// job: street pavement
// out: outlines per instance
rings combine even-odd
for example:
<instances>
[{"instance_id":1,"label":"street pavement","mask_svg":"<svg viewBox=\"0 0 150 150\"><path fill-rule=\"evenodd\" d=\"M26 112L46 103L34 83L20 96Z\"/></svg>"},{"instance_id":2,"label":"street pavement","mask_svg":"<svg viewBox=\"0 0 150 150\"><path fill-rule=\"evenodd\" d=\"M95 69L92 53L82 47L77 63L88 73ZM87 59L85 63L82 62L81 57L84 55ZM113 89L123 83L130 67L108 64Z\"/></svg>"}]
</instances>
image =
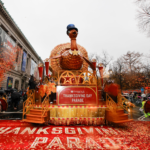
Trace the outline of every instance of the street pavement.
<instances>
[{"instance_id":1,"label":"street pavement","mask_svg":"<svg viewBox=\"0 0 150 150\"><path fill-rule=\"evenodd\" d=\"M13 103L8 103L8 107L6 111L0 113L0 119L22 119L23 104L23 101L22 98L18 104L18 110L14 110L12 104Z\"/></svg>"},{"instance_id":2,"label":"street pavement","mask_svg":"<svg viewBox=\"0 0 150 150\"><path fill-rule=\"evenodd\" d=\"M136 100L131 101L135 104L135 107L131 108L130 111L131 112L128 112L130 120L131 119L133 119L137 121L150 121L150 117L145 118L144 113L139 110L141 108L141 104L137 104L136 101Z\"/></svg>"}]
</instances>

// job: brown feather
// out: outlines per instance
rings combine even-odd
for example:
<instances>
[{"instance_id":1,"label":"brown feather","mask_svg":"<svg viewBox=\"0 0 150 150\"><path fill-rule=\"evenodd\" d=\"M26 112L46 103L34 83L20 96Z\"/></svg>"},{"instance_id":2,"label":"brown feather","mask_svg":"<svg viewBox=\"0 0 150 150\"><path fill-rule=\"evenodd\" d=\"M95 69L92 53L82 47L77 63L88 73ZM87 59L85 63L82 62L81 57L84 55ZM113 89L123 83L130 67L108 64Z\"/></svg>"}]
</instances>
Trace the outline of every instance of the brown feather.
<instances>
[{"instance_id":1,"label":"brown feather","mask_svg":"<svg viewBox=\"0 0 150 150\"><path fill-rule=\"evenodd\" d=\"M49 65L49 69L52 73L53 71L53 70Z\"/></svg>"},{"instance_id":2,"label":"brown feather","mask_svg":"<svg viewBox=\"0 0 150 150\"><path fill-rule=\"evenodd\" d=\"M91 62L83 56L83 59L88 63L92 70L96 70L93 64L91 63L93 62ZM82 57L82 56L81 55L81 57Z\"/></svg>"},{"instance_id":3,"label":"brown feather","mask_svg":"<svg viewBox=\"0 0 150 150\"><path fill-rule=\"evenodd\" d=\"M58 55L56 56L50 57L50 59L54 59L62 57L60 56L62 55Z\"/></svg>"}]
</instances>

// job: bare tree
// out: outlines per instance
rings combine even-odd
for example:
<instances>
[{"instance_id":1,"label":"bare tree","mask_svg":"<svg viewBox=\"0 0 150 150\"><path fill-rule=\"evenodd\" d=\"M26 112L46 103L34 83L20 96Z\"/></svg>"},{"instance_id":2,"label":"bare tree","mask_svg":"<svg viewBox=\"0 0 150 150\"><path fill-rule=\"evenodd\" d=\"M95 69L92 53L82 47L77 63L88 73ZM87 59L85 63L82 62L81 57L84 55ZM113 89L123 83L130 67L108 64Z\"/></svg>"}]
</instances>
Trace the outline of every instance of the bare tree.
<instances>
[{"instance_id":1,"label":"bare tree","mask_svg":"<svg viewBox=\"0 0 150 150\"><path fill-rule=\"evenodd\" d=\"M136 0L137 3L140 9L141 10L138 10L137 18L138 20L138 25L141 31L145 32L146 34L147 32L147 36L150 36L150 1L148 0Z\"/></svg>"},{"instance_id":2,"label":"bare tree","mask_svg":"<svg viewBox=\"0 0 150 150\"><path fill-rule=\"evenodd\" d=\"M128 51L127 53L122 56L113 63L113 67L112 68L113 72L112 77L115 81L117 83L120 85L121 89L132 89L139 88L141 86L138 80L137 79L141 76L139 76L144 70L144 64L141 60L143 54L136 52L132 52Z\"/></svg>"},{"instance_id":3,"label":"bare tree","mask_svg":"<svg viewBox=\"0 0 150 150\"><path fill-rule=\"evenodd\" d=\"M123 63L127 65L126 67L126 71L130 71L128 72L133 73L131 72L135 70L140 67L139 66L141 67L142 63L141 62L141 57L144 55L142 53L136 52L132 52L128 51L127 54L126 54L122 56L123 62Z\"/></svg>"},{"instance_id":4,"label":"bare tree","mask_svg":"<svg viewBox=\"0 0 150 150\"><path fill-rule=\"evenodd\" d=\"M145 2L149 2L149 0L136 0L135 2L139 5L145 3Z\"/></svg>"},{"instance_id":5,"label":"bare tree","mask_svg":"<svg viewBox=\"0 0 150 150\"><path fill-rule=\"evenodd\" d=\"M110 75L112 76L112 79L114 79L116 83L120 84L120 88L122 89L122 79L124 72L124 67L125 67L122 57L121 57L117 59L118 60L113 63L112 72L114 74Z\"/></svg>"},{"instance_id":6,"label":"bare tree","mask_svg":"<svg viewBox=\"0 0 150 150\"><path fill-rule=\"evenodd\" d=\"M102 54L103 55L92 54L89 56L89 60L93 61L92 60L93 58L96 59L97 64L102 63L105 68L106 68L113 59L113 57L108 54L106 50L105 52L103 49Z\"/></svg>"}]
</instances>

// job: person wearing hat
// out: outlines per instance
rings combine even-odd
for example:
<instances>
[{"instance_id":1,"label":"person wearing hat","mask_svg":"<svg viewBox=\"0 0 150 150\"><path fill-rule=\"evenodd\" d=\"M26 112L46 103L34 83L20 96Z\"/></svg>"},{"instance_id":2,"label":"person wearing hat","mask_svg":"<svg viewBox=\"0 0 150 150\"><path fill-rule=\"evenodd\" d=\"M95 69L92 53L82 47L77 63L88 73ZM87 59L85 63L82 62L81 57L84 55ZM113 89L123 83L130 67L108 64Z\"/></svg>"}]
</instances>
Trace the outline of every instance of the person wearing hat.
<instances>
[{"instance_id":1,"label":"person wearing hat","mask_svg":"<svg viewBox=\"0 0 150 150\"><path fill-rule=\"evenodd\" d=\"M17 110L18 108L18 102L20 101L21 97L21 96L18 91L14 90L16 89L11 89L11 97L12 103L14 107L14 110Z\"/></svg>"}]
</instances>

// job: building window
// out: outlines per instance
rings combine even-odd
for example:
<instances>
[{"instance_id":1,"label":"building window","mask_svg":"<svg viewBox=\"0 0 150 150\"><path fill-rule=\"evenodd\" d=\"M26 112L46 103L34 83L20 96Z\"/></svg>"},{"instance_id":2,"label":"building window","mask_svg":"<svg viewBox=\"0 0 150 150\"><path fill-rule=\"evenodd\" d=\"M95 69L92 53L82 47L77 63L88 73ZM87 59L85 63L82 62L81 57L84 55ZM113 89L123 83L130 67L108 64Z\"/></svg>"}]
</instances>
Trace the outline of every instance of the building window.
<instances>
[{"instance_id":1,"label":"building window","mask_svg":"<svg viewBox=\"0 0 150 150\"><path fill-rule=\"evenodd\" d=\"M13 82L13 78L12 77L8 77L7 80L7 89L12 89Z\"/></svg>"},{"instance_id":2,"label":"building window","mask_svg":"<svg viewBox=\"0 0 150 150\"><path fill-rule=\"evenodd\" d=\"M15 83L14 88L18 90L19 86L19 80L15 80Z\"/></svg>"},{"instance_id":3,"label":"building window","mask_svg":"<svg viewBox=\"0 0 150 150\"><path fill-rule=\"evenodd\" d=\"M25 89L29 88L28 87L28 83L25 84Z\"/></svg>"},{"instance_id":4,"label":"building window","mask_svg":"<svg viewBox=\"0 0 150 150\"><path fill-rule=\"evenodd\" d=\"M26 69L28 66L28 64L29 58L27 58Z\"/></svg>"}]
</instances>

